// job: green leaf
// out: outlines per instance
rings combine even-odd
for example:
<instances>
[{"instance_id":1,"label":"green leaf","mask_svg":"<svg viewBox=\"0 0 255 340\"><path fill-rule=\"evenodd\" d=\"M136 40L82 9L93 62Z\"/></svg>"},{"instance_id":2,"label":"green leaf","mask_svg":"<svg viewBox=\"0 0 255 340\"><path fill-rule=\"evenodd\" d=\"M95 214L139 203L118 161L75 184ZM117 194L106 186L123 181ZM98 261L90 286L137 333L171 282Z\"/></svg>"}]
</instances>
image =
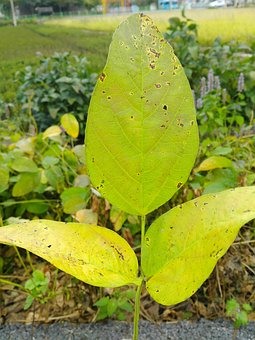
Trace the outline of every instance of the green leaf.
<instances>
[{"instance_id":1,"label":"green leaf","mask_svg":"<svg viewBox=\"0 0 255 340\"><path fill-rule=\"evenodd\" d=\"M205 194L217 192L236 187L238 184L238 175L237 171L233 168L229 168L225 169L217 169L213 170L208 174L206 178L206 182L204 184L204 189L203 194Z\"/></svg>"},{"instance_id":2,"label":"green leaf","mask_svg":"<svg viewBox=\"0 0 255 340\"><path fill-rule=\"evenodd\" d=\"M102 307L102 309L101 307L96 317L97 322L98 321L106 319L108 316L107 309L106 307Z\"/></svg>"},{"instance_id":3,"label":"green leaf","mask_svg":"<svg viewBox=\"0 0 255 340\"><path fill-rule=\"evenodd\" d=\"M62 126L65 130L67 134L74 138L77 138L79 134L79 124L77 120L74 115L70 114L64 114L61 118L61 124Z\"/></svg>"},{"instance_id":4,"label":"green leaf","mask_svg":"<svg viewBox=\"0 0 255 340\"><path fill-rule=\"evenodd\" d=\"M229 190L216 194L205 195L176 207L156 220L147 231L142 252L142 268L147 280L146 286L151 296L158 302L165 305L172 305L183 301L192 295L202 284L208 277L212 271L218 259L223 256L231 244L235 239L240 228L244 224L255 217L255 186L251 187L245 187Z\"/></svg>"},{"instance_id":5,"label":"green leaf","mask_svg":"<svg viewBox=\"0 0 255 340\"><path fill-rule=\"evenodd\" d=\"M29 173L23 172L25 173L21 173L19 179L15 184L12 191L12 195L15 197L17 197L25 195L30 192L31 192L37 187L40 182L40 180L39 173Z\"/></svg>"},{"instance_id":6,"label":"green leaf","mask_svg":"<svg viewBox=\"0 0 255 340\"><path fill-rule=\"evenodd\" d=\"M15 245L26 249L43 258L62 270L87 283L92 285L106 287L116 287L128 284L140 284L141 279L137 277L138 265L136 256L132 249L126 241L116 233L106 228L76 223L67 223L44 220L34 220L0 228L0 242Z\"/></svg>"},{"instance_id":7,"label":"green leaf","mask_svg":"<svg viewBox=\"0 0 255 340\"><path fill-rule=\"evenodd\" d=\"M117 300L115 299L109 299L109 301L107 305L107 312L108 316L112 316L118 307Z\"/></svg>"},{"instance_id":8,"label":"green leaf","mask_svg":"<svg viewBox=\"0 0 255 340\"><path fill-rule=\"evenodd\" d=\"M107 296L108 297L104 297L100 299L94 303L94 306L100 307L105 306L107 305L109 301L109 297Z\"/></svg>"},{"instance_id":9,"label":"green leaf","mask_svg":"<svg viewBox=\"0 0 255 340\"><path fill-rule=\"evenodd\" d=\"M234 299L229 299L228 301L227 299L226 306L226 312L227 316L235 316L240 310L240 306L238 302Z\"/></svg>"},{"instance_id":10,"label":"green leaf","mask_svg":"<svg viewBox=\"0 0 255 340\"><path fill-rule=\"evenodd\" d=\"M247 313L252 312L253 309L252 308L250 304L246 303L245 302L242 306L243 310L247 312Z\"/></svg>"},{"instance_id":11,"label":"green leaf","mask_svg":"<svg viewBox=\"0 0 255 340\"><path fill-rule=\"evenodd\" d=\"M20 157L16 159L15 159L11 165L11 168L16 171L19 172L37 172L38 170L37 166L36 165L32 159L24 157Z\"/></svg>"},{"instance_id":12,"label":"green leaf","mask_svg":"<svg viewBox=\"0 0 255 340\"><path fill-rule=\"evenodd\" d=\"M215 148L216 149L212 151L212 154L215 155L226 155L231 153L232 152L232 148L230 147L225 147L219 146Z\"/></svg>"},{"instance_id":13,"label":"green leaf","mask_svg":"<svg viewBox=\"0 0 255 340\"><path fill-rule=\"evenodd\" d=\"M107 64L96 85L90 105L86 130L86 157L89 174L92 182L96 189L114 205L120 209L134 215L144 215L157 208L169 199L187 179L194 162L198 147L198 135L195 115L194 102L188 81L182 68L172 49L164 39L150 18L142 14L135 14L124 21L114 33L108 56Z\"/></svg>"},{"instance_id":14,"label":"green leaf","mask_svg":"<svg viewBox=\"0 0 255 340\"><path fill-rule=\"evenodd\" d=\"M60 186L61 187L64 186L64 176L60 167L56 166L51 166L51 167L45 170L45 175L47 179L47 180L52 187L58 190Z\"/></svg>"},{"instance_id":15,"label":"green leaf","mask_svg":"<svg viewBox=\"0 0 255 340\"><path fill-rule=\"evenodd\" d=\"M49 206L49 204L44 202L31 202L33 203L29 203L25 204L26 208L27 211L34 214L40 214L44 213L48 210Z\"/></svg>"},{"instance_id":16,"label":"green leaf","mask_svg":"<svg viewBox=\"0 0 255 340\"><path fill-rule=\"evenodd\" d=\"M51 168L50 167L55 165L59 163L59 158L50 156L45 156L42 160L42 164L45 169Z\"/></svg>"},{"instance_id":17,"label":"green leaf","mask_svg":"<svg viewBox=\"0 0 255 340\"><path fill-rule=\"evenodd\" d=\"M26 310L30 308L34 300L34 297L32 295L28 295L25 301L23 309Z\"/></svg>"},{"instance_id":18,"label":"green leaf","mask_svg":"<svg viewBox=\"0 0 255 340\"><path fill-rule=\"evenodd\" d=\"M122 303L118 305L120 309L121 308L123 310L124 310L128 312L133 312L133 307L130 302L126 301L122 302Z\"/></svg>"},{"instance_id":19,"label":"green leaf","mask_svg":"<svg viewBox=\"0 0 255 340\"><path fill-rule=\"evenodd\" d=\"M48 279L47 279L42 271L38 270L34 270L32 275L34 280L35 280L37 284L41 284L44 283L42 284L48 283Z\"/></svg>"},{"instance_id":20,"label":"green leaf","mask_svg":"<svg viewBox=\"0 0 255 340\"><path fill-rule=\"evenodd\" d=\"M236 328L238 328L247 324L248 322L248 316L246 312L246 311L241 310L243 311L241 311L239 312L236 317L234 324Z\"/></svg>"},{"instance_id":21,"label":"green leaf","mask_svg":"<svg viewBox=\"0 0 255 340\"><path fill-rule=\"evenodd\" d=\"M90 197L90 190L88 187L84 188L76 187L72 187L74 188L69 188L62 192L61 196L60 196L62 201L64 212L68 214L73 214L82 209L86 207L88 200Z\"/></svg>"},{"instance_id":22,"label":"green leaf","mask_svg":"<svg viewBox=\"0 0 255 340\"><path fill-rule=\"evenodd\" d=\"M221 156L212 156L202 161L202 163L196 169L196 171L207 171L219 168L229 168L233 167L232 161L229 159L225 157Z\"/></svg>"},{"instance_id":23,"label":"green leaf","mask_svg":"<svg viewBox=\"0 0 255 340\"><path fill-rule=\"evenodd\" d=\"M0 193L4 191L8 188L9 176L9 170L5 167L0 167Z\"/></svg>"}]
</instances>

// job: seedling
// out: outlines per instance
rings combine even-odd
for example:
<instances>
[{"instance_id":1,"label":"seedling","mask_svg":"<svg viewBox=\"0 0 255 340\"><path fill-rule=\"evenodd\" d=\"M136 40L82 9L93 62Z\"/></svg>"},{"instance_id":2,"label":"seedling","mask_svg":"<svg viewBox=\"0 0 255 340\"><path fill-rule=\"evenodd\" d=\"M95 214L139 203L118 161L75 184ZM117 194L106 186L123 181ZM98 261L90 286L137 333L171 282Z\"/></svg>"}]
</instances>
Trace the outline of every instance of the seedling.
<instances>
[{"instance_id":1,"label":"seedling","mask_svg":"<svg viewBox=\"0 0 255 340\"><path fill-rule=\"evenodd\" d=\"M135 291L131 289L123 291L117 290L110 297L108 296L103 297L97 301L94 305L98 307L98 313L96 319L97 320L102 320L109 317L115 316L116 319L121 321L125 320L127 311L128 313L133 312L133 307L130 301L131 298L132 300L135 296Z\"/></svg>"},{"instance_id":2,"label":"seedling","mask_svg":"<svg viewBox=\"0 0 255 340\"><path fill-rule=\"evenodd\" d=\"M252 308L250 304L245 303L241 305L240 305L236 299L232 298L233 299L229 299L226 304L226 314L233 319L235 327L238 328L247 324L248 322L248 315L251 311L252 313Z\"/></svg>"},{"instance_id":3,"label":"seedling","mask_svg":"<svg viewBox=\"0 0 255 340\"><path fill-rule=\"evenodd\" d=\"M47 260L62 270L92 285L103 287L119 287L125 285L132 285L136 288L133 339L138 339L138 326L141 290L145 287L156 302L165 305L174 305L190 297L210 275L217 261L227 250L236 237L241 226L255 217L255 187L245 187L202 196L175 207L154 221L150 226L146 227L146 215L168 201L186 181L193 166L198 148L198 132L192 94L183 69L172 49L164 39L149 17L142 14L136 14L124 21L114 33L106 66L97 83L91 100L87 122L85 147L87 168L94 187L117 208L131 214L140 216L141 230L141 263L139 264L135 253L127 242L114 231L98 226L75 223L65 223L46 220L35 220L0 228L0 241L25 248Z\"/></svg>"},{"instance_id":4,"label":"seedling","mask_svg":"<svg viewBox=\"0 0 255 340\"><path fill-rule=\"evenodd\" d=\"M47 299L45 295L48 289L48 287L49 281L47 277L45 277L44 273L39 270L34 270L31 278L27 280L25 284L25 288L26 290L29 294L26 299L24 306L25 311L26 310L30 308L34 301L34 300L38 300L40 303L44 303Z\"/></svg>"}]
</instances>

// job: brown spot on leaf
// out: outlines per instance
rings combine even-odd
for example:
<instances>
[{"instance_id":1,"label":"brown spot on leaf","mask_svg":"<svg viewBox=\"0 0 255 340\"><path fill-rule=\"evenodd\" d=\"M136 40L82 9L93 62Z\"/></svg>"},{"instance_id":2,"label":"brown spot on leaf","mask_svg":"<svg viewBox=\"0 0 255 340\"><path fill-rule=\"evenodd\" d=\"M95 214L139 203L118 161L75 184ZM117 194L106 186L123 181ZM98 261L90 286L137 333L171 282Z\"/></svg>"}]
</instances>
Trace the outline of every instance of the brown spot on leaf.
<instances>
[{"instance_id":1,"label":"brown spot on leaf","mask_svg":"<svg viewBox=\"0 0 255 340\"><path fill-rule=\"evenodd\" d=\"M155 63L153 62L152 61L149 65L149 66L151 69L155 69Z\"/></svg>"},{"instance_id":2,"label":"brown spot on leaf","mask_svg":"<svg viewBox=\"0 0 255 340\"><path fill-rule=\"evenodd\" d=\"M158 58L160 57L160 53L155 50L156 49L150 48L151 53L153 53L157 59Z\"/></svg>"},{"instance_id":3,"label":"brown spot on leaf","mask_svg":"<svg viewBox=\"0 0 255 340\"><path fill-rule=\"evenodd\" d=\"M161 88L161 84L157 83L155 85L156 88Z\"/></svg>"},{"instance_id":4,"label":"brown spot on leaf","mask_svg":"<svg viewBox=\"0 0 255 340\"><path fill-rule=\"evenodd\" d=\"M99 78L102 83L105 79L106 75L105 73L101 73L101 76L100 74Z\"/></svg>"}]
</instances>

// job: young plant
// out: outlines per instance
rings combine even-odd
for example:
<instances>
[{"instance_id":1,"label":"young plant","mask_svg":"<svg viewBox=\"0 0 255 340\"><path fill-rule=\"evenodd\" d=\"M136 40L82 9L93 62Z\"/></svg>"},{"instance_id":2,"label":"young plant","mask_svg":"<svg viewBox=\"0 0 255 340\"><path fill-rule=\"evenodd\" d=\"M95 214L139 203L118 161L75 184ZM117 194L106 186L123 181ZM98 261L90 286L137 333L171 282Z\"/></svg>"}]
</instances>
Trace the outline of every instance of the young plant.
<instances>
[{"instance_id":1,"label":"young plant","mask_svg":"<svg viewBox=\"0 0 255 340\"><path fill-rule=\"evenodd\" d=\"M35 220L0 228L0 241L25 248L47 260L62 270L92 285L103 287L119 287L125 285L134 285L136 289L133 339L138 339L138 326L141 292L144 286L152 297L159 303L165 305L177 304L191 296L209 276L218 260L227 250L235 238L241 226L255 217L255 187L246 187L205 195L175 207L157 219L146 229L146 215L168 201L186 181L194 163L198 148L198 134L193 97L183 69L172 49L163 38L149 17L142 14L137 14L130 17L119 26L113 37L106 66L97 83L91 100L86 130L86 162L92 182L96 189L117 208L131 214L140 216L141 226L141 263L139 264L135 253L127 242L114 231L99 226L76 223L66 223L47 220Z\"/></svg>"},{"instance_id":2,"label":"young plant","mask_svg":"<svg viewBox=\"0 0 255 340\"><path fill-rule=\"evenodd\" d=\"M43 272L39 270L34 270L31 278L27 280L25 284L25 288L29 294L26 299L24 306L25 311L26 310L30 308L34 301L34 300L38 300L41 303L45 303L45 301L47 301L46 293L48 289L49 280L45 276Z\"/></svg>"},{"instance_id":3,"label":"young plant","mask_svg":"<svg viewBox=\"0 0 255 340\"><path fill-rule=\"evenodd\" d=\"M121 321L126 319L126 313L134 312L133 311L133 306L130 301L132 299L135 297L135 291L131 289L123 291L121 291L118 289L109 297L110 296L105 296L100 299L93 305L98 307L98 313L96 319L97 320L101 320L106 319L106 318L115 316L116 319Z\"/></svg>"},{"instance_id":4,"label":"young plant","mask_svg":"<svg viewBox=\"0 0 255 340\"><path fill-rule=\"evenodd\" d=\"M251 311L252 313L252 308L250 304L245 303L241 305L240 305L236 299L232 298L233 299L229 299L226 304L226 314L234 320L234 324L236 328L238 328L247 324L248 322L248 315Z\"/></svg>"}]
</instances>

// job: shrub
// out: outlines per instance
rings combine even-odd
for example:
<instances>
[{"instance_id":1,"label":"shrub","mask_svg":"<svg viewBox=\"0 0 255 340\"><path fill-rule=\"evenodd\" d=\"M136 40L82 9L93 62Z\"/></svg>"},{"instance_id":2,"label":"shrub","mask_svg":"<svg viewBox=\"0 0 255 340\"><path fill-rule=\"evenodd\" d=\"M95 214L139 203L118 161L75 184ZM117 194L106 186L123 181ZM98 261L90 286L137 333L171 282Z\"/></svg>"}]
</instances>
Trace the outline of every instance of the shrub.
<instances>
[{"instance_id":1,"label":"shrub","mask_svg":"<svg viewBox=\"0 0 255 340\"><path fill-rule=\"evenodd\" d=\"M86 172L83 153L84 147L81 145L72 146L72 138L62 131L64 130L68 133L67 129L62 125L61 129L59 126L51 127L44 132L31 136L25 135L17 129L15 122L8 120L2 120L0 128L0 218L6 220L13 217L24 218L38 216L42 217L67 219L71 219L71 212L75 217L75 213L81 209L85 208L91 195L89 187L89 182ZM32 131L32 124L30 128Z\"/></svg>"},{"instance_id":2,"label":"shrub","mask_svg":"<svg viewBox=\"0 0 255 340\"><path fill-rule=\"evenodd\" d=\"M94 86L97 75L89 72L87 67L88 63L86 57L80 57L66 52L61 54L57 53L50 57L42 57L38 68L34 69L30 66L27 66L24 71L18 73L17 78L22 85L18 88L17 101L22 104L22 112L31 111L36 121L39 132L44 130L48 127L59 122L60 116L66 113L70 113L74 115L80 124L81 131L81 137L83 137L89 102Z\"/></svg>"},{"instance_id":3,"label":"shrub","mask_svg":"<svg viewBox=\"0 0 255 340\"><path fill-rule=\"evenodd\" d=\"M196 97L200 97L200 83L202 77L208 77L208 73L211 72L220 79L220 85L233 99L237 93L239 75L242 73L245 81L244 87L245 91L244 96L245 105L243 105L242 112L243 117L249 122L255 106L254 81L255 58L254 55L254 45L249 46L232 41L228 43L222 43L221 38L216 38L211 46L203 46L198 42L197 24L190 19L186 18L183 12L183 19L177 18L169 18L170 25L165 35L165 37L172 45L177 56L183 65L191 86L194 90ZM206 92L212 91L210 86L205 89Z\"/></svg>"}]
</instances>

